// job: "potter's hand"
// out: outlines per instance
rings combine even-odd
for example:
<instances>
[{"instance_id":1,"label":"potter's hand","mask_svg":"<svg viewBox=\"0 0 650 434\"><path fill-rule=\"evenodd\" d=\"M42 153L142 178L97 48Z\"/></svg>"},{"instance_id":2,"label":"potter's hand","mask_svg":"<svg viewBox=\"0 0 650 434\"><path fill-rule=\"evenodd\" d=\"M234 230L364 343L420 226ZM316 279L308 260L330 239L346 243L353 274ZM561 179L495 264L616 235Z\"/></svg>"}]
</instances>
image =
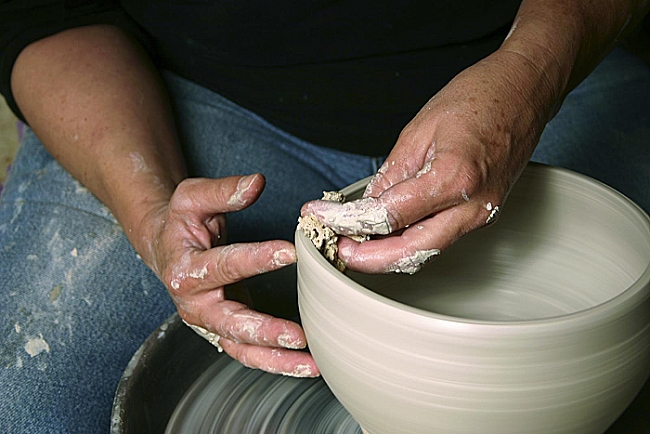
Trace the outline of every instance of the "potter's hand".
<instances>
[{"instance_id":1,"label":"potter's hand","mask_svg":"<svg viewBox=\"0 0 650 434\"><path fill-rule=\"evenodd\" d=\"M498 52L461 73L427 103L402 132L394 148L365 191L363 199L343 204L324 201L309 202L303 207L302 215L311 214L340 234L359 234L382 235L360 244L344 236L339 239L339 258L351 269L370 273L399 272L413 273L463 235L496 221L510 189L530 157L550 111L537 108L535 91L542 93L534 75L527 76L523 70L513 68L519 61L516 55L508 52Z\"/></svg>"},{"instance_id":2,"label":"potter's hand","mask_svg":"<svg viewBox=\"0 0 650 434\"><path fill-rule=\"evenodd\" d=\"M182 319L218 347L222 347L228 354L247 366L275 373L296 376L317 376L319 372L311 356L303 351L295 351L306 346L304 333L298 324L253 311L246 304L226 299L224 286L255 275L278 269L295 262L295 250L291 243L279 240L255 243L223 245L225 226L224 213L241 210L252 204L260 196L265 181L261 174L244 177L232 177L220 179L188 179L179 184L169 203L162 204L149 218L151 229L148 236L149 242L143 258L166 285Z\"/></svg>"}]
</instances>

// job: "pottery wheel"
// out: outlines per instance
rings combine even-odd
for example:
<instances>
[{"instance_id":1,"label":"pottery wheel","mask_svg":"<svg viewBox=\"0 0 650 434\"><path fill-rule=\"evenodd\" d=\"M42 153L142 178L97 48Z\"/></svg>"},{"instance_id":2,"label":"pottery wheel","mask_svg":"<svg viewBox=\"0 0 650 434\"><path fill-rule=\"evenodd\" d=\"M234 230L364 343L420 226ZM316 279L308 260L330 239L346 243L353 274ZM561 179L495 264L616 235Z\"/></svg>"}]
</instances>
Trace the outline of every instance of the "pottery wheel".
<instances>
[{"instance_id":1,"label":"pottery wheel","mask_svg":"<svg viewBox=\"0 0 650 434\"><path fill-rule=\"evenodd\" d=\"M321 379L299 379L268 374L246 368L225 355L205 371L180 401L168 423L166 433L188 433L205 434L228 433L275 433L279 434L300 433L327 434L335 432L342 434L362 434L359 426L349 414L338 402Z\"/></svg>"},{"instance_id":2,"label":"pottery wheel","mask_svg":"<svg viewBox=\"0 0 650 434\"><path fill-rule=\"evenodd\" d=\"M122 377L115 396L110 434L160 434L164 433L221 434L294 434L298 433L323 434L362 434L359 426L333 395L323 380L286 377L246 368L224 353L219 353L214 347L183 324L178 315L174 314L152 333L133 357ZM257 307L276 316L293 319L297 313L295 265L285 269L246 280Z\"/></svg>"},{"instance_id":3,"label":"pottery wheel","mask_svg":"<svg viewBox=\"0 0 650 434\"><path fill-rule=\"evenodd\" d=\"M230 434L331 434L362 434L360 427L336 399L322 379L300 379L269 374L246 368L223 353L218 353L214 347L183 324L178 315L174 314L152 333L132 358L123 375L115 395L110 434L207 434L211 433ZM291 318L297 310L295 302L295 268L289 267L284 271L271 273L249 281L249 288L260 305L278 316ZM650 380L631 406L606 434L650 434Z\"/></svg>"}]
</instances>

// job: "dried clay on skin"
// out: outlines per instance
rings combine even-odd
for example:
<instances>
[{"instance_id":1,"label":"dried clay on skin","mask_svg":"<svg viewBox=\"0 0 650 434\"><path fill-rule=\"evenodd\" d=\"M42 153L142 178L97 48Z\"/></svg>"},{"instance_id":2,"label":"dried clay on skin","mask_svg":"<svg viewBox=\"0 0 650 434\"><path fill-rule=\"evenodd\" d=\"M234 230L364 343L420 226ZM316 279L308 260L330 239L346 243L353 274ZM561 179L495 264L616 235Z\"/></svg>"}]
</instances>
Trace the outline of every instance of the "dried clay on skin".
<instances>
[{"instance_id":1,"label":"dried clay on skin","mask_svg":"<svg viewBox=\"0 0 650 434\"><path fill-rule=\"evenodd\" d=\"M230 197L228 201L228 205L233 206L240 207L245 205L246 201L244 198L245 193L248 192L256 178L256 175L250 175L241 178L238 182L236 192Z\"/></svg>"},{"instance_id":2,"label":"dried clay on skin","mask_svg":"<svg viewBox=\"0 0 650 434\"><path fill-rule=\"evenodd\" d=\"M330 227L320 222L317 218L312 215L298 218L298 226L325 258L336 267L339 271L345 271L345 265L338 257L338 234ZM323 192L323 196L322 200L343 203L346 197L340 192ZM368 236L360 235L362 236L351 236L349 237L361 243L369 238Z\"/></svg>"},{"instance_id":3,"label":"dried clay on skin","mask_svg":"<svg viewBox=\"0 0 650 434\"><path fill-rule=\"evenodd\" d=\"M311 366L305 364L301 364L295 366L294 370L290 372L282 372L281 374L284 376L299 378L306 378L313 377L313 373L311 367Z\"/></svg>"},{"instance_id":4,"label":"dried clay on skin","mask_svg":"<svg viewBox=\"0 0 650 434\"><path fill-rule=\"evenodd\" d=\"M412 255L402 258L387 268L387 272L414 274L421 270L422 266L426 264L442 252L438 249L432 249L428 250L416 250Z\"/></svg>"},{"instance_id":5,"label":"dried clay on skin","mask_svg":"<svg viewBox=\"0 0 650 434\"><path fill-rule=\"evenodd\" d=\"M393 231L388 219L388 211L385 207L378 205L378 199L374 197L367 197L335 206L324 206L318 210L319 217L323 221L338 234L346 235L371 235L376 234L387 235Z\"/></svg>"},{"instance_id":6,"label":"dried clay on skin","mask_svg":"<svg viewBox=\"0 0 650 434\"><path fill-rule=\"evenodd\" d=\"M184 323L193 330L200 336L205 339L217 348L218 352L223 352L223 349L219 343L220 336L205 329L199 326L194 325L190 324L183 320L183 324Z\"/></svg>"}]
</instances>

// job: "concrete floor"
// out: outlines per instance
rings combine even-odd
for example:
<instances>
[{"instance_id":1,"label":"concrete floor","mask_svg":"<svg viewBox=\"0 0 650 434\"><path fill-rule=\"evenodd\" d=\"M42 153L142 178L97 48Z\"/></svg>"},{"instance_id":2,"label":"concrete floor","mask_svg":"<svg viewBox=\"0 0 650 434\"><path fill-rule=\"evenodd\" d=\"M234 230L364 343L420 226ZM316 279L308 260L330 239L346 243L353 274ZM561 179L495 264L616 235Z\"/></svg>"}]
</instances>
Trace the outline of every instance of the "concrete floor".
<instances>
[{"instance_id":1,"label":"concrete floor","mask_svg":"<svg viewBox=\"0 0 650 434\"><path fill-rule=\"evenodd\" d=\"M3 98L0 98L0 185L3 183L6 177L7 169L13 159L18 146L18 136L16 126L16 118L7 106Z\"/></svg>"}]
</instances>

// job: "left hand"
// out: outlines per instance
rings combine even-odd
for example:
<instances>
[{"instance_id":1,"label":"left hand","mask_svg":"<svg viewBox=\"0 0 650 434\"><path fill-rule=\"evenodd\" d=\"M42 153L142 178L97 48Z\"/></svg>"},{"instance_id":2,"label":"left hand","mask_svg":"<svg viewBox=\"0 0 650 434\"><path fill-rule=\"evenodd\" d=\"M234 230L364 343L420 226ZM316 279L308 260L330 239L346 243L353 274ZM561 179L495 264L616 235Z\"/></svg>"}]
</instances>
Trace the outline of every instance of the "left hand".
<instances>
[{"instance_id":1,"label":"left hand","mask_svg":"<svg viewBox=\"0 0 650 434\"><path fill-rule=\"evenodd\" d=\"M259 197L265 185L265 178L260 174L245 176L233 176L216 179L198 178L184 180L177 187L170 199L155 205L142 221L145 228L140 251L143 259L165 284L182 320L203 337L246 366L272 373L301 377L317 377L320 373L311 355L303 350L307 345L302 328L297 323L253 310L250 306L232 297L232 285L251 277L282 268L295 262L295 247L285 240L225 244L226 226L226 213L238 211L252 205Z\"/></svg>"},{"instance_id":2,"label":"left hand","mask_svg":"<svg viewBox=\"0 0 650 434\"><path fill-rule=\"evenodd\" d=\"M462 72L428 102L402 132L390 155L369 184L362 199L342 204L334 202L312 201L303 206L302 215L312 214L341 235L362 234L383 235L359 244L345 236L339 239L339 256L349 269L371 273L403 272L412 274L465 234L494 222L504 205L509 191L529 160L552 110L542 71L523 61L515 52L497 51L487 58Z\"/></svg>"}]
</instances>

